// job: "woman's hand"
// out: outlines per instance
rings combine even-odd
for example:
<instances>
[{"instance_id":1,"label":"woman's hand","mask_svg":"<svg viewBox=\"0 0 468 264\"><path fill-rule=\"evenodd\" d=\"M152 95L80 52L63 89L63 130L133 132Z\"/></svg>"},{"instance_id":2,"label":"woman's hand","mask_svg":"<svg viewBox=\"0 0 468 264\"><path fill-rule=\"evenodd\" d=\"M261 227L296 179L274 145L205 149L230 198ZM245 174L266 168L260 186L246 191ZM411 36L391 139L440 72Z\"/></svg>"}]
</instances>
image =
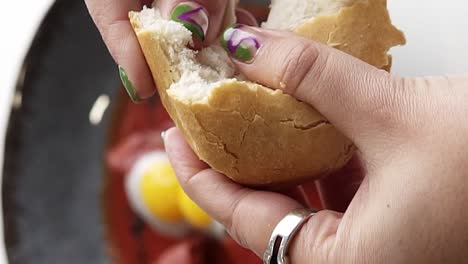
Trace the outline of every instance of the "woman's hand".
<instances>
[{"instance_id":1,"label":"woman's hand","mask_svg":"<svg viewBox=\"0 0 468 264\"><path fill-rule=\"evenodd\" d=\"M276 89L280 89L302 101L309 103L328 118L337 128L354 141L359 150L359 160L362 165L364 178L345 213L329 210L320 212L311 218L301 230L289 251L293 263L464 263L468 258L468 105L468 75L403 79L374 68L341 52L291 34L242 26L227 30L224 36L239 70L250 79ZM212 216L226 226L232 236L242 245L262 256L274 227L289 212L302 206L295 200L278 193L252 190L236 184L224 176L210 169L196 157L178 130L174 128L165 133L166 148L182 186L191 197ZM350 196L354 194L352 182L344 173L336 175L344 183L333 193L333 180L325 179L322 193L330 210L339 207L339 201L333 201L345 188Z\"/></svg>"},{"instance_id":2,"label":"woman's hand","mask_svg":"<svg viewBox=\"0 0 468 264\"><path fill-rule=\"evenodd\" d=\"M151 5L152 0L121 0L117 1L107 0L85 0L86 5L102 36L112 56L119 66L120 75L123 83L131 99L136 102L149 98L155 93L154 83L137 39L130 24L128 17L128 11L140 11L144 5ZM199 0L195 1L173 0L160 0L158 3L163 17L183 23L187 28L193 32L195 48L211 44L229 23L234 23L234 12L236 12L239 22L251 25L256 25L255 18L244 10L234 8L236 0Z\"/></svg>"}]
</instances>

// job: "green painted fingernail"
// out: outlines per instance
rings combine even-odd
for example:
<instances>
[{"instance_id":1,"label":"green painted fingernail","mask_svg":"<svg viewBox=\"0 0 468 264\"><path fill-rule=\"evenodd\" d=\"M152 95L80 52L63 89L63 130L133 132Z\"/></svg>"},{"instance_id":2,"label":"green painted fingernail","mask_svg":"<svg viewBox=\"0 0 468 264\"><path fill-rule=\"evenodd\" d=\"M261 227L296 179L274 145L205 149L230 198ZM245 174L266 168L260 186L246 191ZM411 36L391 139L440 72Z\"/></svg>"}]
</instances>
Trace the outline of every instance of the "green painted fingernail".
<instances>
[{"instance_id":1,"label":"green painted fingernail","mask_svg":"<svg viewBox=\"0 0 468 264\"><path fill-rule=\"evenodd\" d=\"M135 103L138 103L142 101L137 97L137 92L132 82L130 81L128 76L127 73L123 67L119 66L119 72L120 78L124 87L128 94L131 100Z\"/></svg>"},{"instance_id":2,"label":"green painted fingernail","mask_svg":"<svg viewBox=\"0 0 468 264\"><path fill-rule=\"evenodd\" d=\"M196 3L192 2L186 2L178 4L173 10L171 17L172 20L181 23L197 37L203 41L206 36L209 24L209 20L207 12L202 6Z\"/></svg>"},{"instance_id":3,"label":"green painted fingernail","mask_svg":"<svg viewBox=\"0 0 468 264\"><path fill-rule=\"evenodd\" d=\"M257 53L261 45L257 37L253 34L244 30L245 26L241 25L235 25L225 30L221 39L221 44L224 49L229 52L231 56L240 61L248 63L252 61Z\"/></svg>"}]
</instances>

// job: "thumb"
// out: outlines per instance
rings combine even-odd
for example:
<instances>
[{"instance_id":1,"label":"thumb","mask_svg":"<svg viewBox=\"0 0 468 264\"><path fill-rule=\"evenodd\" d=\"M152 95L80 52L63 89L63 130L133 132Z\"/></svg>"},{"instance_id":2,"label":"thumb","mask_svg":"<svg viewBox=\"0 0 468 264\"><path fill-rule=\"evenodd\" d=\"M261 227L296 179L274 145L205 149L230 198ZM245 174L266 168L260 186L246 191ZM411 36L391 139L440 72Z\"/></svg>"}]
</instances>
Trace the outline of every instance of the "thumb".
<instances>
[{"instance_id":1,"label":"thumb","mask_svg":"<svg viewBox=\"0 0 468 264\"><path fill-rule=\"evenodd\" d=\"M224 48L230 53L239 69L247 78L274 89L279 89L314 107L325 116L340 130L357 144L361 143L364 135L376 130L387 131L392 124L392 118L399 115L395 111L402 111L402 103L406 100L400 100L403 91L400 79L342 52L291 33L267 30L241 25L237 25L226 30L223 35L221 41Z\"/></svg>"}]
</instances>

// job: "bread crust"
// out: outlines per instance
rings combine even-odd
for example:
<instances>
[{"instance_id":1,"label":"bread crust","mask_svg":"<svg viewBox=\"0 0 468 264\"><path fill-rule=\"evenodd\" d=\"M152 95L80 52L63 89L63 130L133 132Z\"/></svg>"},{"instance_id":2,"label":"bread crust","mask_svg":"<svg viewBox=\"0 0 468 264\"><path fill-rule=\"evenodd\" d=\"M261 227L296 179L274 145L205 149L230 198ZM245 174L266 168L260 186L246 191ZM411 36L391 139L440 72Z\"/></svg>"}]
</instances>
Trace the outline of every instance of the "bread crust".
<instances>
[{"instance_id":1,"label":"bread crust","mask_svg":"<svg viewBox=\"0 0 468 264\"><path fill-rule=\"evenodd\" d=\"M406 41L403 33L392 24L387 8L386 0L360 0L351 6L342 8L341 11L334 15L318 17L297 27L294 31L298 34L307 38L312 39L342 51L378 68L391 71L392 59L388 52L391 47L399 45L404 45Z\"/></svg>"},{"instance_id":2,"label":"bread crust","mask_svg":"<svg viewBox=\"0 0 468 264\"><path fill-rule=\"evenodd\" d=\"M173 83L181 78L166 52L165 43L156 35L150 31L143 30L140 26L137 13L131 12L130 18L158 89L162 102L177 126L182 132L195 153L215 170L226 175L237 183L253 186L268 187L302 182L306 180L317 179L341 168L349 161L355 150L351 141L338 131L318 112L312 107L278 90L274 90L254 83L238 81L227 81L222 83L212 91L206 103L189 103L170 96L167 91ZM320 41L320 35L313 35L313 29L302 35Z\"/></svg>"}]
</instances>

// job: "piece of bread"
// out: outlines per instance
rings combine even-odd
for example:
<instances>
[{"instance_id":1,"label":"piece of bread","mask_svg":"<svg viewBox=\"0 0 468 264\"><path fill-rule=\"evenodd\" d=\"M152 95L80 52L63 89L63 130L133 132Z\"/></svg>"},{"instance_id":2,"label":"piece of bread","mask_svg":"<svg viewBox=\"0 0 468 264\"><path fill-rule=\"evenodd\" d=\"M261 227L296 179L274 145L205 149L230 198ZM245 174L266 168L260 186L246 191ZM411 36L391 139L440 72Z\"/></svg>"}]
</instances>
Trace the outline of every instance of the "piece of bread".
<instances>
[{"instance_id":1,"label":"piece of bread","mask_svg":"<svg viewBox=\"0 0 468 264\"><path fill-rule=\"evenodd\" d=\"M262 27L271 29L286 30L293 31L297 28L309 22L315 18L321 16L325 16L337 14L343 7L349 7L359 0L271 0L271 8L269 17L267 21L263 23Z\"/></svg>"},{"instance_id":2,"label":"piece of bread","mask_svg":"<svg viewBox=\"0 0 468 264\"><path fill-rule=\"evenodd\" d=\"M308 179L317 179L344 166L352 156L355 148L351 142L311 106L301 102L286 94L245 80L242 76L235 76L236 71L226 52L216 44L199 52L192 51L188 46L192 39L191 33L178 23L161 19L159 10L145 8L142 12L130 12L130 19L156 83L163 104L197 155L214 169L226 175L238 183L254 186L274 186L301 182ZM403 35L391 25L390 20L368 16L371 20L366 23L373 25L368 33L360 28L353 28L352 24L358 20L354 15L352 9L357 7L359 12L373 8L387 11L384 0L370 0L371 2L356 0L325 1L321 0L277 0L272 2L272 13L265 26L291 29L288 25L294 24L296 32L327 44L331 40L335 47L349 49L359 58L368 58L367 52L379 53L378 59L383 56L387 59L386 64L380 61L376 66L382 68L389 65L387 51L392 45L405 43ZM296 9L309 10L297 21L286 20ZM363 33L362 39L367 43L357 43L351 38L356 32ZM292 1L294 8L288 10L289 16L278 11L288 7ZM379 36L378 29L392 27L392 35L384 30ZM389 41L368 40L376 35ZM313 8L319 6L326 6L333 3L333 8ZM324 26L330 31L325 32L319 28ZM365 7L358 7L362 1ZM364 53L354 52L355 48Z\"/></svg>"}]
</instances>

